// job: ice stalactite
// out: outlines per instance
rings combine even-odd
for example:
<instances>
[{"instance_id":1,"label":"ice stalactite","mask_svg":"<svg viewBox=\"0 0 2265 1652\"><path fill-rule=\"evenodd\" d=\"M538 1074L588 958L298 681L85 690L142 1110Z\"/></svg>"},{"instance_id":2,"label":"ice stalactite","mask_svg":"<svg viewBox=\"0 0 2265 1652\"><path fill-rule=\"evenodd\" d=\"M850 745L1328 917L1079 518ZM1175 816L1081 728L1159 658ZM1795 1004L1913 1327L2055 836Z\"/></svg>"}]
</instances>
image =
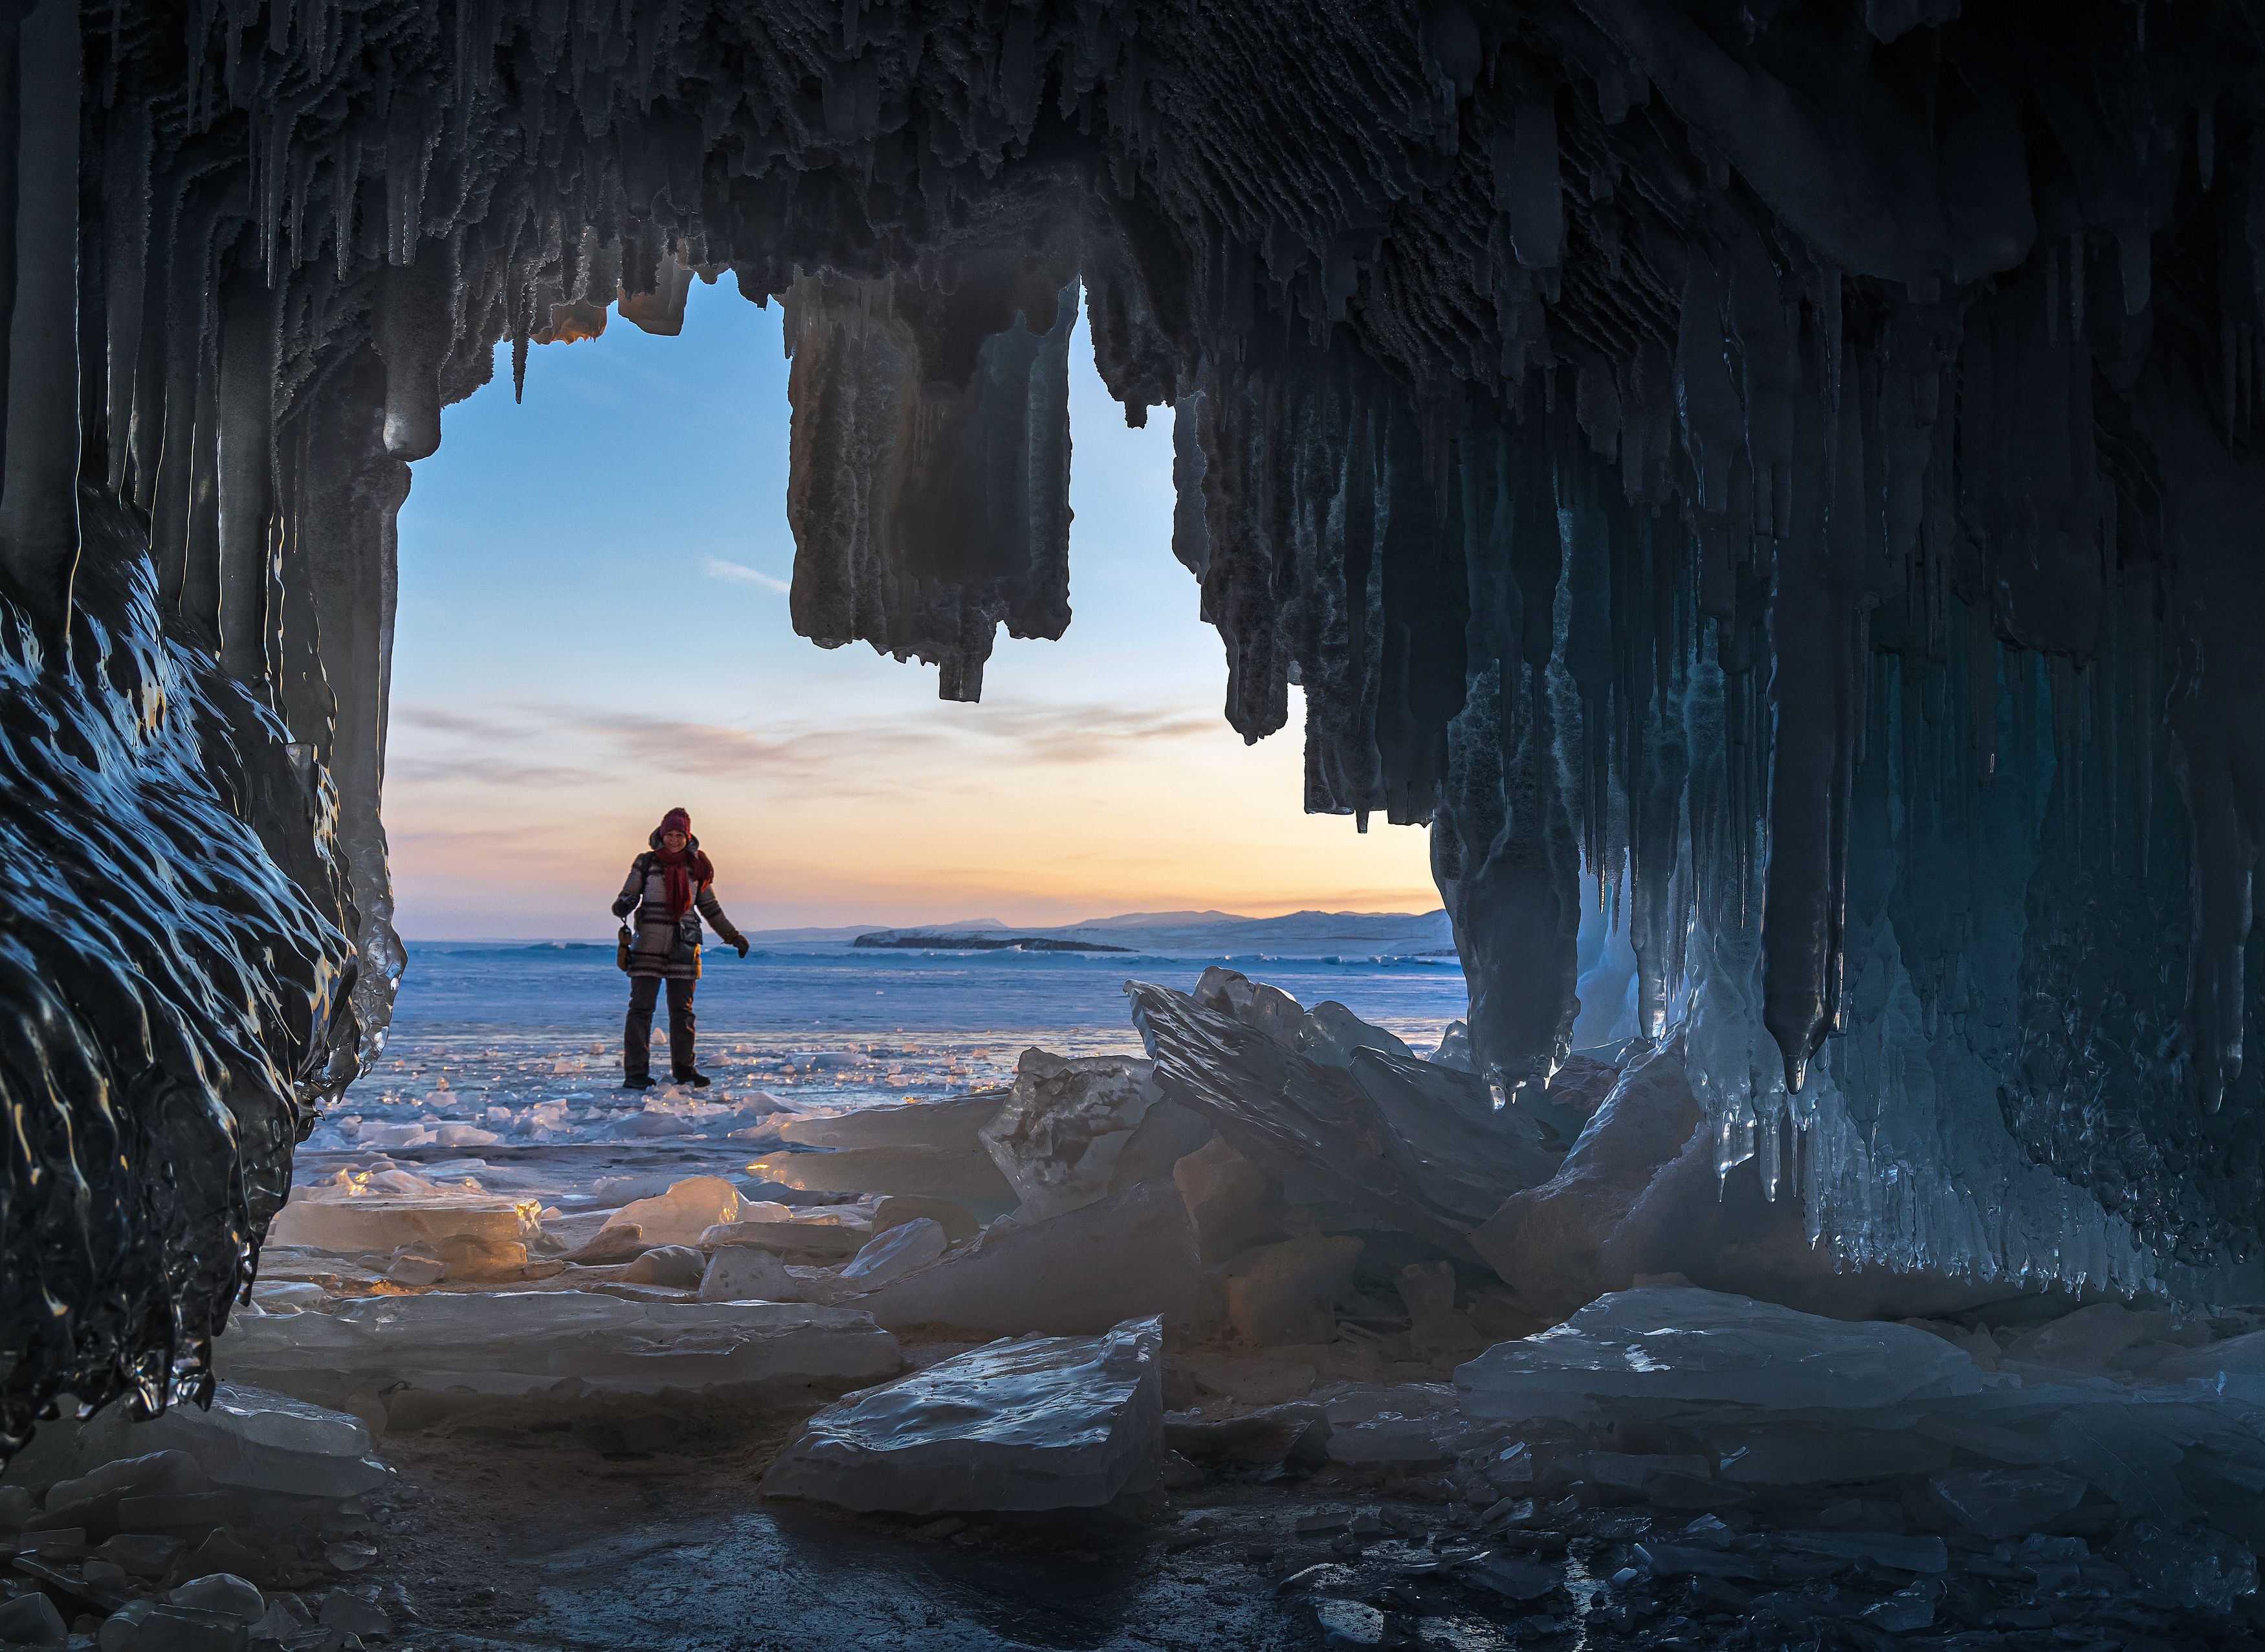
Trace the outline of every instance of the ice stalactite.
<instances>
[{"instance_id":1,"label":"ice stalactite","mask_svg":"<svg viewBox=\"0 0 2265 1652\"><path fill-rule=\"evenodd\" d=\"M1067 350L1079 299L1071 258L1010 250L989 253L922 287L914 273L866 282L805 276L784 295L793 412L790 512L798 540L791 611L797 631L829 648L862 637L880 651L937 665L944 699L976 701L998 624L1016 637L1059 638L1068 622L1069 447Z\"/></svg>"},{"instance_id":2,"label":"ice stalactite","mask_svg":"<svg viewBox=\"0 0 2265 1652\"><path fill-rule=\"evenodd\" d=\"M795 622L810 637L934 661L945 695L972 697L995 631L1052 637L1067 622L1066 348L1082 286L1098 368L1132 420L1173 407L1176 551L1227 648L1228 723L1252 739L1280 729L1303 688L1308 807L1431 826L1435 862L1473 985L1472 1054L1508 1103L1548 1076L1576 1036L1584 870L1627 932L1639 1029L1683 1044L1716 1145L1852 1259L2201 1293L2254 1246L2265 1179L2264 1086L2242 1051L2265 981L2250 957L2265 805L2249 692L2265 602L2251 572L2265 331L2265 168L2257 42L2234 11L2139 20L2128 4L1728 8L1708 0L1542 0L1516 8L1063 0L998 7L404 0L84 8L39 0L0 32L0 300L6 310L0 530L10 710L87 694L209 772L271 777L213 787L279 880L232 906L215 945L248 958L318 911L339 934L277 953L243 999L279 1073L335 1086L378 1044L398 972L381 820L395 512L447 406L540 344L594 336L612 314L666 334L696 278L786 301L793 339ZM172 677L96 683L76 579L146 591ZM172 1347L87 1285L55 1296L137 1371ZM92 782L62 770L5 801L11 831L86 814ZM7 1376L13 1404L106 1379L47 1350ZM47 919L17 914L4 930L53 976L69 943ZM276 1186L288 1141L253 1132L236 1161L246 1185ZM33 1160L7 1181L9 1259L24 1248ZM44 1034L4 1060L10 1091L42 1084ZM187 1095L229 1095L218 1066L172 1066ZM352 954L351 1020L317 1014Z\"/></svg>"}]
</instances>

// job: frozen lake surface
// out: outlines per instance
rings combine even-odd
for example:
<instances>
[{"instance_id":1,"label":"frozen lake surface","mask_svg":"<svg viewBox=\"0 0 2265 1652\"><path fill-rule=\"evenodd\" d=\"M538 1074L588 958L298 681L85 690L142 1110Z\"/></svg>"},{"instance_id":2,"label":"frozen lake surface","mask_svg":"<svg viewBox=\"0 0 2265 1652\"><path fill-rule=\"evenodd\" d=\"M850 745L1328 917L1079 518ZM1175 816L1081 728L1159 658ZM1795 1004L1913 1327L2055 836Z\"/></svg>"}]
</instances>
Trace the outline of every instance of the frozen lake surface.
<instances>
[{"instance_id":1,"label":"frozen lake surface","mask_svg":"<svg viewBox=\"0 0 2265 1652\"><path fill-rule=\"evenodd\" d=\"M759 947L745 960L711 944L697 993L701 1066L715 1084L701 1093L666 1084L643 1094L620 1089L620 1038L627 988L609 947L586 943L414 942L385 1053L319 1124L298 1157L302 1183L396 1163L423 1175L584 1204L601 1178L732 1173L771 1143L783 1112L826 1112L958 1094L1010 1083L1019 1053L1032 1044L1067 1055L1140 1052L1122 989L1128 978L1191 989L1206 965L1220 963L1278 986L1308 1007L1332 998L1426 1053L1468 1007L1464 979L1453 952L1196 955L1183 951L1038 952L859 949L832 941ZM665 1011L657 1018L658 1076L666 1074Z\"/></svg>"}]
</instances>

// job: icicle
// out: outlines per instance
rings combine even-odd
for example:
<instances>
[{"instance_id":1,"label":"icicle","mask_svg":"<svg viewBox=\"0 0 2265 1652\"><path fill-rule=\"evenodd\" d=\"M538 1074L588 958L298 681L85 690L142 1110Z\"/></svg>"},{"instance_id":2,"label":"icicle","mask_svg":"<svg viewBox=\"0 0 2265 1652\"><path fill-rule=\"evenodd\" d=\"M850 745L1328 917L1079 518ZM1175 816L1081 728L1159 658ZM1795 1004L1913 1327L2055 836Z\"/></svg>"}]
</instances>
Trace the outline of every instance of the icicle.
<instances>
[{"instance_id":1,"label":"icicle","mask_svg":"<svg viewBox=\"0 0 2265 1652\"><path fill-rule=\"evenodd\" d=\"M13 186L0 200L10 211L14 257L6 287L12 303L7 331L4 469L0 469L0 567L12 593L31 610L43 643L53 648L64 644L79 535L77 489L81 444L78 313L80 28L75 0L40 0L22 19L17 48L0 69L20 72L20 91L0 107L21 135L0 161L13 172Z\"/></svg>"}]
</instances>

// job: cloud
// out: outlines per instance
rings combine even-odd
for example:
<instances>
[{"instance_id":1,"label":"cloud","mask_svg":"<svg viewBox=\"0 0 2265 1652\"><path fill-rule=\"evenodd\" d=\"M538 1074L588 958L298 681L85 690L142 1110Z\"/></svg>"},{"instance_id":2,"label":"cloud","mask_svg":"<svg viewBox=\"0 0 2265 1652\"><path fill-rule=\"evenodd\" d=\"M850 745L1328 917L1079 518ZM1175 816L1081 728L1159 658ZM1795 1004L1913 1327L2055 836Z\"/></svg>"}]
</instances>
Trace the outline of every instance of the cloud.
<instances>
[{"instance_id":1,"label":"cloud","mask_svg":"<svg viewBox=\"0 0 2265 1652\"><path fill-rule=\"evenodd\" d=\"M396 707L388 780L412 789L474 788L486 795L516 793L532 806L572 811L642 783L657 765L691 764L714 779L762 785L774 797L895 805L975 788L1040 785L1058 799L1072 774L1090 776L1081 787L1107 786L1112 769L1139 752L1185 751L1193 746L1234 739L1213 713L1186 705L1138 706L1097 702L940 707L936 716L906 719L854 717L833 724L804 714L762 727L661 710L614 710L505 700L469 706L413 702ZM397 793L404 822L419 805Z\"/></svg>"},{"instance_id":2,"label":"cloud","mask_svg":"<svg viewBox=\"0 0 2265 1652\"><path fill-rule=\"evenodd\" d=\"M791 592L790 583L747 565L710 556L703 559L703 570L710 578L728 582L750 584L783 594Z\"/></svg>"},{"instance_id":3,"label":"cloud","mask_svg":"<svg viewBox=\"0 0 2265 1652\"><path fill-rule=\"evenodd\" d=\"M604 778L603 772L593 768L560 765L525 764L500 761L491 753L478 753L438 755L413 753L390 761L388 778L397 781L435 785L454 782L466 782L513 790L579 788Z\"/></svg>"}]
</instances>

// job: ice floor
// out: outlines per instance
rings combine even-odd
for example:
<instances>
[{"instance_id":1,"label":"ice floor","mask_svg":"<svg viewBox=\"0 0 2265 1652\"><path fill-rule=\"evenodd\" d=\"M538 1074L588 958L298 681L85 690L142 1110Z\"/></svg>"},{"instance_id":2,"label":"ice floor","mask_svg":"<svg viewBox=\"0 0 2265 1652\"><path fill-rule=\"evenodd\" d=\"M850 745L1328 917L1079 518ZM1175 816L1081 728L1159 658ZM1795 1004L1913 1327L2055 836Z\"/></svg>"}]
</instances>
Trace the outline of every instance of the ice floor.
<instances>
[{"instance_id":1,"label":"ice floor","mask_svg":"<svg viewBox=\"0 0 2265 1652\"><path fill-rule=\"evenodd\" d=\"M2227 1652L2260 1644L2256 1553L2265 1536L2265 1316L2251 1307L2078 1299L1950 1280L1889 1282L1938 1303L1839 1316L1787 1301L1836 1275L1771 1242L1736 1180L1685 1174L1699 1118L1673 1045L1591 1052L1506 1111L1417 1015L1395 1030L1222 970L1133 996L1128 1036L1064 1015L1029 1034L958 1022L827 1042L745 1021L711 1045L710 1092L615 1088L611 1053L529 1015L470 1023L412 1014L361 1112L325 1122L263 1257L260 1282L215 1348L216 1404L47 1426L0 1485L0 1643L94 1652L702 1652L740 1648L1197 1652L1354 1646L1467 1651L1926 1647L1942 1652ZM1664 1213L1679 1260L1737 1271L1752 1294L1613 1261L1629 1223Z\"/></svg>"}]
</instances>

